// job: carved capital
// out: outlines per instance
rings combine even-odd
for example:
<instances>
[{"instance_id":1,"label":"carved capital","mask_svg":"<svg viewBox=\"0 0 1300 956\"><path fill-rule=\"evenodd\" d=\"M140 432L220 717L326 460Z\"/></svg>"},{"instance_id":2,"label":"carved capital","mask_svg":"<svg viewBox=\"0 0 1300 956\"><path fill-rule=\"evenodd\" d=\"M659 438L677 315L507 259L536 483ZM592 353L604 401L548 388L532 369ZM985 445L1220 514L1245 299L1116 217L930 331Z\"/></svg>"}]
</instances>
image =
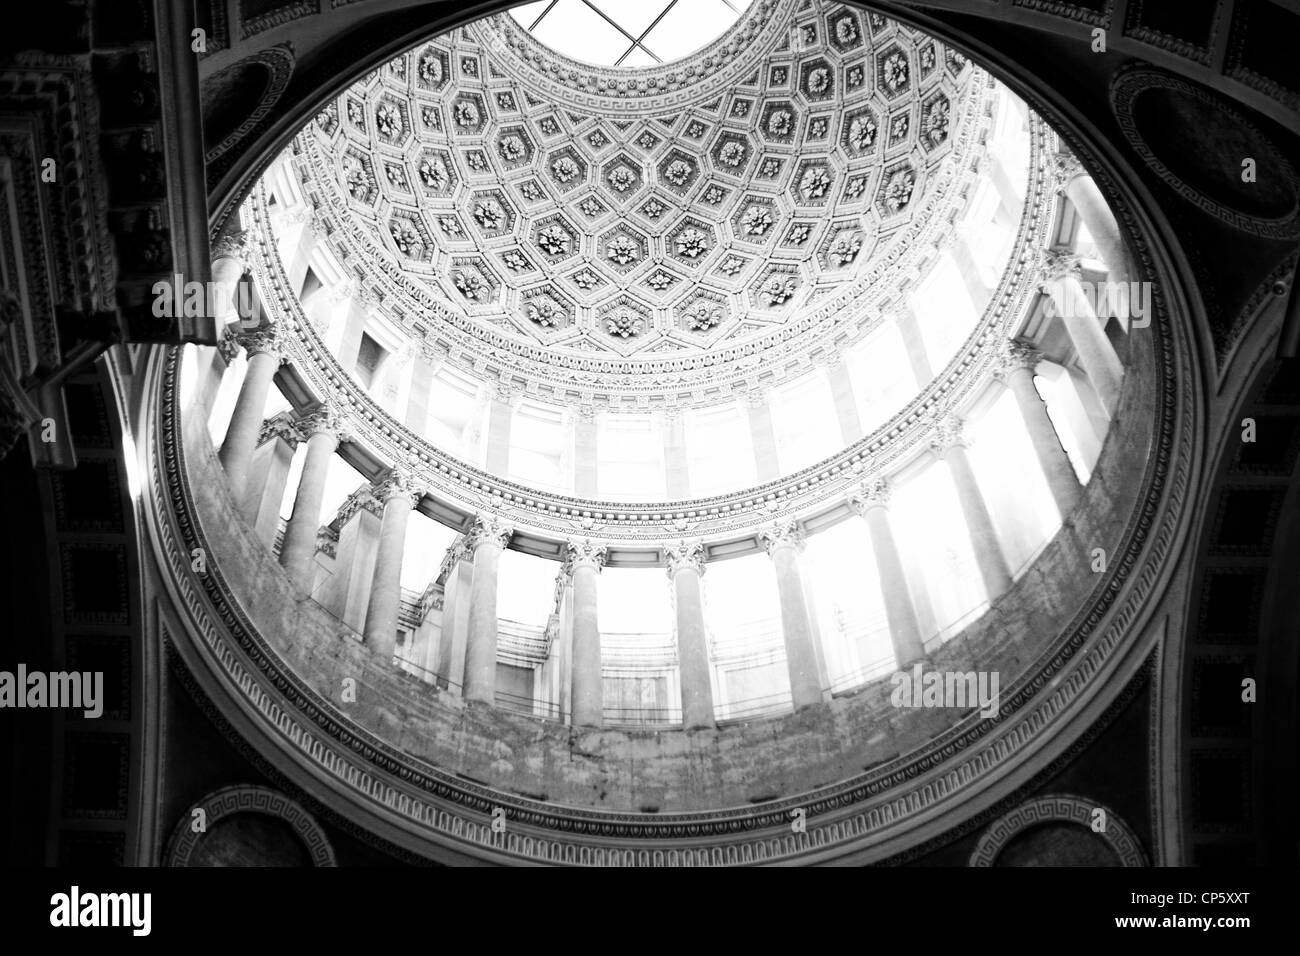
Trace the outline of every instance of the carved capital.
<instances>
[{"instance_id":1,"label":"carved capital","mask_svg":"<svg viewBox=\"0 0 1300 956\"><path fill-rule=\"evenodd\" d=\"M299 427L303 435L307 438L317 434L330 434L340 441L346 440L346 429L341 411L337 406L331 403L321 403L303 415L299 423Z\"/></svg>"},{"instance_id":2,"label":"carved capital","mask_svg":"<svg viewBox=\"0 0 1300 956\"><path fill-rule=\"evenodd\" d=\"M475 519L466 536L468 545L473 551L484 545L490 545L503 550L508 544L513 532L513 527L496 516L480 513Z\"/></svg>"},{"instance_id":3,"label":"carved capital","mask_svg":"<svg viewBox=\"0 0 1300 956\"><path fill-rule=\"evenodd\" d=\"M256 354L266 354L276 358L280 363L285 360L287 343L278 328L273 325L239 333L236 338L238 342L246 351L250 359Z\"/></svg>"},{"instance_id":4,"label":"carved capital","mask_svg":"<svg viewBox=\"0 0 1300 956\"><path fill-rule=\"evenodd\" d=\"M1044 288L1064 278L1081 278L1082 272L1081 257L1074 253L1067 250L1045 250L1040 258L1038 274L1038 284Z\"/></svg>"},{"instance_id":5,"label":"carved capital","mask_svg":"<svg viewBox=\"0 0 1300 956\"><path fill-rule=\"evenodd\" d=\"M953 447L965 447L968 443L964 433L964 423L959 417L953 414L938 415L934 422L929 441L931 449L941 456Z\"/></svg>"},{"instance_id":6,"label":"carved capital","mask_svg":"<svg viewBox=\"0 0 1300 956\"><path fill-rule=\"evenodd\" d=\"M423 496L426 489L408 469L399 466L391 469L375 483L374 497L385 504L389 501L405 497L413 507Z\"/></svg>"},{"instance_id":7,"label":"carved capital","mask_svg":"<svg viewBox=\"0 0 1300 956\"><path fill-rule=\"evenodd\" d=\"M874 477L864 481L859 490L849 498L849 504L859 516L865 517L868 510L874 507L887 508L892 494L892 487L888 479L881 477Z\"/></svg>"},{"instance_id":8,"label":"carved capital","mask_svg":"<svg viewBox=\"0 0 1300 956\"><path fill-rule=\"evenodd\" d=\"M282 412L263 421L259 434L258 445L262 445L275 438L282 439L295 448L304 437L298 423L289 412Z\"/></svg>"},{"instance_id":9,"label":"carved capital","mask_svg":"<svg viewBox=\"0 0 1300 956\"><path fill-rule=\"evenodd\" d=\"M767 405L769 396L766 389L759 387L752 387L745 390L742 394L745 402L749 408L759 408Z\"/></svg>"},{"instance_id":10,"label":"carved capital","mask_svg":"<svg viewBox=\"0 0 1300 956\"><path fill-rule=\"evenodd\" d=\"M214 263L223 258L233 259L240 263L241 271L246 271L250 265L252 251L255 244L255 233L250 230L241 230L223 235L212 244L210 251L211 259Z\"/></svg>"},{"instance_id":11,"label":"carved capital","mask_svg":"<svg viewBox=\"0 0 1300 956\"><path fill-rule=\"evenodd\" d=\"M571 575L580 566L594 567L598 572L604 565L607 557L607 549L605 545L593 542L589 539L582 540L569 540L566 544L564 554L564 566L567 573Z\"/></svg>"},{"instance_id":12,"label":"carved capital","mask_svg":"<svg viewBox=\"0 0 1300 956\"><path fill-rule=\"evenodd\" d=\"M669 579L674 578L679 571L692 570L698 575L703 575L706 563L706 553L701 541L683 541L665 546L664 551Z\"/></svg>"},{"instance_id":13,"label":"carved capital","mask_svg":"<svg viewBox=\"0 0 1300 956\"><path fill-rule=\"evenodd\" d=\"M595 405L583 403L576 406L576 419L580 422L590 424L595 421L596 413Z\"/></svg>"},{"instance_id":14,"label":"carved capital","mask_svg":"<svg viewBox=\"0 0 1300 956\"><path fill-rule=\"evenodd\" d=\"M220 331L216 347L221 357L228 367L239 354L240 344L236 335L227 327Z\"/></svg>"},{"instance_id":15,"label":"carved capital","mask_svg":"<svg viewBox=\"0 0 1300 956\"><path fill-rule=\"evenodd\" d=\"M1082 163L1072 153L1057 153L1052 158L1052 172L1054 184L1057 191L1064 192L1075 178L1085 173Z\"/></svg>"},{"instance_id":16,"label":"carved capital","mask_svg":"<svg viewBox=\"0 0 1300 956\"><path fill-rule=\"evenodd\" d=\"M330 524L334 529L342 530L362 509L382 518L382 504L375 498L373 486L368 483L362 485L352 493L348 497L340 507L334 519Z\"/></svg>"},{"instance_id":17,"label":"carved capital","mask_svg":"<svg viewBox=\"0 0 1300 956\"><path fill-rule=\"evenodd\" d=\"M1021 369L1026 369L1032 374L1041 360L1042 356L1038 350L1032 347L1008 340L1000 348L995 358L993 370L994 376L1005 381L1011 373Z\"/></svg>"},{"instance_id":18,"label":"carved capital","mask_svg":"<svg viewBox=\"0 0 1300 956\"><path fill-rule=\"evenodd\" d=\"M512 408L517 408L524 396L524 387L508 382L498 382L493 384L492 395L493 400L507 405Z\"/></svg>"},{"instance_id":19,"label":"carved capital","mask_svg":"<svg viewBox=\"0 0 1300 956\"><path fill-rule=\"evenodd\" d=\"M796 522L778 522L771 527L759 533L758 538L760 543L769 555L782 548L793 548L797 551L801 551L805 544L805 534Z\"/></svg>"}]
</instances>

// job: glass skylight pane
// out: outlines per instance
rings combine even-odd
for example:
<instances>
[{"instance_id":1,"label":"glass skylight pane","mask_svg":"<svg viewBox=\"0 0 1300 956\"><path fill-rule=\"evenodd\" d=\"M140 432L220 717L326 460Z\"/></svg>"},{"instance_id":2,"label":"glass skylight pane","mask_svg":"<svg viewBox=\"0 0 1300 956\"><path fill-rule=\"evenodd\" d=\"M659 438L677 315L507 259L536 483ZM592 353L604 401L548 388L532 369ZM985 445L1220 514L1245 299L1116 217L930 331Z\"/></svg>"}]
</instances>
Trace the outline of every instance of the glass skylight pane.
<instances>
[{"instance_id":1,"label":"glass skylight pane","mask_svg":"<svg viewBox=\"0 0 1300 956\"><path fill-rule=\"evenodd\" d=\"M428 520L408 520L406 542L401 569L401 587L422 593L428 586L438 572L447 549L458 535L455 531L439 522Z\"/></svg>"},{"instance_id":2,"label":"glass skylight pane","mask_svg":"<svg viewBox=\"0 0 1300 956\"><path fill-rule=\"evenodd\" d=\"M694 497L706 497L750 486L756 482L756 470L748 419L740 405L728 405L692 411L686 417L686 440L691 492Z\"/></svg>"},{"instance_id":3,"label":"glass skylight pane","mask_svg":"<svg viewBox=\"0 0 1300 956\"><path fill-rule=\"evenodd\" d=\"M592 4L634 37L639 37L655 19L669 4L668 0L591 0ZM696 0L678 0L678 3L693 4Z\"/></svg>"},{"instance_id":4,"label":"glass skylight pane","mask_svg":"<svg viewBox=\"0 0 1300 956\"><path fill-rule=\"evenodd\" d=\"M971 330L977 319L975 308L968 291L951 259L944 255L936 264L931 274L913 300L912 305L917 314L931 364L936 373L946 366Z\"/></svg>"},{"instance_id":5,"label":"glass skylight pane","mask_svg":"<svg viewBox=\"0 0 1300 956\"><path fill-rule=\"evenodd\" d=\"M559 0L555 7L545 16L533 34L537 40L563 54L585 62L607 65L612 64L631 44L620 32L580 0Z\"/></svg>"},{"instance_id":6,"label":"glass skylight pane","mask_svg":"<svg viewBox=\"0 0 1300 956\"><path fill-rule=\"evenodd\" d=\"M735 21L737 15L720 0L679 0L647 36L643 44L664 62L676 60L705 46L722 33Z\"/></svg>"},{"instance_id":7,"label":"glass skylight pane","mask_svg":"<svg viewBox=\"0 0 1300 956\"><path fill-rule=\"evenodd\" d=\"M537 19L551 4L552 0L535 0L535 2L512 8L509 14L523 27L528 30Z\"/></svg>"},{"instance_id":8,"label":"glass skylight pane","mask_svg":"<svg viewBox=\"0 0 1300 956\"><path fill-rule=\"evenodd\" d=\"M888 322L846 352L846 360L864 433L869 433L899 411L915 393L914 376L897 326Z\"/></svg>"}]
</instances>

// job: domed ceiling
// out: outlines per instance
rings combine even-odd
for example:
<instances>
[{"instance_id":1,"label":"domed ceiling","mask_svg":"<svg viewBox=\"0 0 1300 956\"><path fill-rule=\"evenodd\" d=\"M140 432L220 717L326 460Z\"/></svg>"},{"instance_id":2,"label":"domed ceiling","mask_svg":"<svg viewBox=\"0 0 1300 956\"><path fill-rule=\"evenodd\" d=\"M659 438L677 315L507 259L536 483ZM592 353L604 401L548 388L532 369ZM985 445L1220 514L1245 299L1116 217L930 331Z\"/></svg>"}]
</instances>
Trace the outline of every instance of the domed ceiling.
<instances>
[{"instance_id":1,"label":"domed ceiling","mask_svg":"<svg viewBox=\"0 0 1300 956\"><path fill-rule=\"evenodd\" d=\"M623 397L676 390L684 402L702 402L763 375L768 382L830 342L855 341L878 321L882 309L963 207L956 174L979 159L978 119L986 113L992 84L957 53L884 17L832 4L757 1L725 34L685 62L634 71L595 67L565 58L539 44L509 16L493 17L426 44L369 74L321 112L295 144L306 191L335 254L359 287L415 339L464 365L561 396L603 393Z\"/></svg>"}]
</instances>

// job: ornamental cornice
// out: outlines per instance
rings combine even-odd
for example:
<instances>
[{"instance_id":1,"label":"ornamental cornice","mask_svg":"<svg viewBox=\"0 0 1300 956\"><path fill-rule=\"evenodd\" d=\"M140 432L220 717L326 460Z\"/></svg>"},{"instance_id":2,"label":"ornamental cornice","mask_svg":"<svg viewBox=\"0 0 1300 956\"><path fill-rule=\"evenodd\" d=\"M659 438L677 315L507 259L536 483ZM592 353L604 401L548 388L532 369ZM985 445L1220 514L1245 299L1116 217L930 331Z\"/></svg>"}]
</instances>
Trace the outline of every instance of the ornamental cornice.
<instances>
[{"instance_id":1,"label":"ornamental cornice","mask_svg":"<svg viewBox=\"0 0 1300 956\"><path fill-rule=\"evenodd\" d=\"M987 384L996 353L1037 292L1038 249L1025 245L1008 265L983 319L943 371L890 420L852 446L822 462L785 477L736 493L678 502L619 503L544 492L494 476L451 456L424 440L383 412L339 365L304 314L283 273L273 243L260 244L254 274L266 305L294 334L287 336L293 364L315 395L330 395L352 424L352 440L369 448L380 460L411 462L432 492L466 512L499 511L513 525L561 542L574 534L598 534L604 539L655 547L680 536L682 526L711 541L735 540L753 534L761 513L769 520L784 515L803 517L843 502L845 484L859 482L862 474L883 473L928 441L930 424L937 411L969 402ZM1040 236L1041 214L1032 213L1039 203L1028 201L1021 235ZM1050 186L1038 179L1039 200L1049 209ZM264 215L264 206L253 204L254 214Z\"/></svg>"}]
</instances>

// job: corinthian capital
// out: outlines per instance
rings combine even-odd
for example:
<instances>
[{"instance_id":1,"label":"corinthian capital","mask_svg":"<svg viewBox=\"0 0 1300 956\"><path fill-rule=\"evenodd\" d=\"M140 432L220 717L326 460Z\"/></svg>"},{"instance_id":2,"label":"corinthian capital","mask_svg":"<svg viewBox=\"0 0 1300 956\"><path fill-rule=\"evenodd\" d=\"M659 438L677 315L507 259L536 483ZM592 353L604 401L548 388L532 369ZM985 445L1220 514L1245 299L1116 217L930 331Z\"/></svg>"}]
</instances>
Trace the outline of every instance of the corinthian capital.
<instances>
[{"instance_id":1,"label":"corinthian capital","mask_svg":"<svg viewBox=\"0 0 1300 956\"><path fill-rule=\"evenodd\" d=\"M308 438L316 434L328 434L337 438L341 441L345 439L346 430L341 410L335 404L326 402L318 405L304 414L301 419L299 426L303 434Z\"/></svg>"},{"instance_id":2,"label":"corinthian capital","mask_svg":"<svg viewBox=\"0 0 1300 956\"><path fill-rule=\"evenodd\" d=\"M953 414L946 414L936 418L930 438L930 447L941 456L953 447L965 447L968 443L964 433L964 423L959 417Z\"/></svg>"},{"instance_id":3,"label":"corinthian capital","mask_svg":"<svg viewBox=\"0 0 1300 956\"><path fill-rule=\"evenodd\" d=\"M423 496L425 488L409 470L403 467L398 466L391 469L375 483L374 497L384 503L396 499L407 498L413 507Z\"/></svg>"},{"instance_id":4,"label":"corinthian capital","mask_svg":"<svg viewBox=\"0 0 1300 956\"><path fill-rule=\"evenodd\" d=\"M289 412L282 412L263 421L259 434L258 445L264 444L274 438L278 438L285 441L292 447L296 447L303 438L303 434L298 424Z\"/></svg>"},{"instance_id":5,"label":"corinthian capital","mask_svg":"<svg viewBox=\"0 0 1300 956\"><path fill-rule=\"evenodd\" d=\"M564 566L566 573L571 575L579 567L584 566L593 567L598 571L604 566L607 556L607 549L605 545L593 542L589 539L569 540L566 544L564 551Z\"/></svg>"},{"instance_id":6,"label":"corinthian capital","mask_svg":"<svg viewBox=\"0 0 1300 956\"><path fill-rule=\"evenodd\" d=\"M770 555L780 548L791 547L801 551L805 543L805 534L796 522L779 522L758 534L759 542Z\"/></svg>"},{"instance_id":7,"label":"corinthian capital","mask_svg":"<svg viewBox=\"0 0 1300 956\"><path fill-rule=\"evenodd\" d=\"M472 550L476 550L480 545L492 545L500 549L505 549L513 533L513 527L496 516L480 513L476 517L470 529L466 534L467 543Z\"/></svg>"},{"instance_id":8,"label":"corinthian capital","mask_svg":"<svg viewBox=\"0 0 1300 956\"><path fill-rule=\"evenodd\" d=\"M1080 278L1082 274L1081 256L1067 250L1045 250L1040 258L1038 280L1040 286L1046 286L1067 277Z\"/></svg>"},{"instance_id":9,"label":"corinthian capital","mask_svg":"<svg viewBox=\"0 0 1300 956\"><path fill-rule=\"evenodd\" d=\"M1062 152L1054 155L1052 159L1052 170L1055 187L1059 192L1064 192L1071 181L1085 172L1081 162L1072 153Z\"/></svg>"},{"instance_id":10,"label":"corinthian capital","mask_svg":"<svg viewBox=\"0 0 1300 956\"><path fill-rule=\"evenodd\" d=\"M1042 357L1040 352L1035 348L1008 340L1002 344L995 358L993 370L994 376L1000 379L1005 379L1012 373L1021 369L1027 369L1032 373L1040 362Z\"/></svg>"},{"instance_id":11,"label":"corinthian capital","mask_svg":"<svg viewBox=\"0 0 1300 956\"><path fill-rule=\"evenodd\" d=\"M255 241L255 233L250 230L241 230L225 234L216 240L212 245L210 251L210 258L214 262L224 258L234 259L241 264L241 270L247 270Z\"/></svg>"},{"instance_id":12,"label":"corinthian capital","mask_svg":"<svg viewBox=\"0 0 1300 956\"><path fill-rule=\"evenodd\" d=\"M702 575L705 569L706 553L702 543L698 541L682 541L678 543L666 545L664 551L669 579L673 578L680 570L692 570L698 575Z\"/></svg>"},{"instance_id":13,"label":"corinthian capital","mask_svg":"<svg viewBox=\"0 0 1300 956\"><path fill-rule=\"evenodd\" d=\"M246 351L250 359L256 354L269 354L281 362L285 361L287 341L277 326L273 325L266 325L249 331L240 332L236 336L236 340Z\"/></svg>"},{"instance_id":14,"label":"corinthian capital","mask_svg":"<svg viewBox=\"0 0 1300 956\"><path fill-rule=\"evenodd\" d=\"M857 514L864 517L869 509L875 507L887 507L892 493L892 486L886 478L880 477L873 477L864 481L860 489L849 498L849 504Z\"/></svg>"}]
</instances>

